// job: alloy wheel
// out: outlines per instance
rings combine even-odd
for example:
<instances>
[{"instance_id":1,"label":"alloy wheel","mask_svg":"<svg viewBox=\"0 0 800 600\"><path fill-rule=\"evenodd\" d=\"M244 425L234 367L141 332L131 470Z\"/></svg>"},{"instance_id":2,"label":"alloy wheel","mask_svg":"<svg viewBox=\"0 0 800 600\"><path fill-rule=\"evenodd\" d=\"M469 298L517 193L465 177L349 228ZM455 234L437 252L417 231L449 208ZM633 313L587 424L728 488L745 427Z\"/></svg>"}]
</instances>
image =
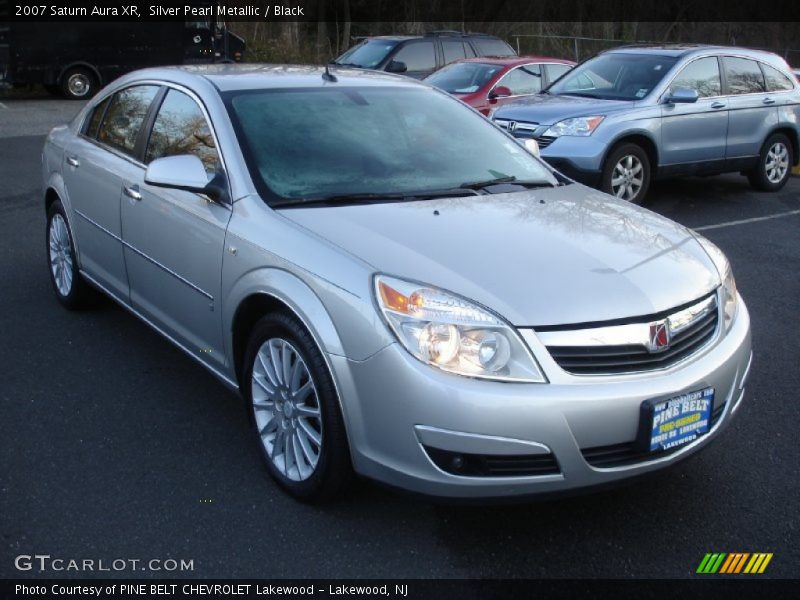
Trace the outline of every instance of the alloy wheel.
<instances>
[{"instance_id":1,"label":"alloy wheel","mask_svg":"<svg viewBox=\"0 0 800 600\"><path fill-rule=\"evenodd\" d=\"M776 142L770 148L767 154L765 164L765 172L768 180L772 183L778 183L785 177L789 167L789 153L787 147L781 142Z\"/></svg>"},{"instance_id":2,"label":"alloy wheel","mask_svg":"<svg viewBox=\"0 0 800 600\"><path fill-rule=\"evenodd\" d=\"M64 297L68 296L72 290L73 278L73 266L69 234L65 221L61 214L56 213L52 218L49 229L49 254L51 271L59 294Z\"/></svg>"},{"instance_id":3,"label":"alloy wheel","mask_svg":"<svg viewBox=\"0 0 800 600\"><path fill-rule=\"evenodd\" d=\"M318 394L314 382L302 357L291 343L281 338L270 338L263 343L257 352L252 371L251 392L256 424L261 441L271 462L278 471L292 481L305 481L315 472L321 454L323 441L322 419Z\"/></svg>"},{"instance_id":4,"label":"alloy wheel","mask_svg":"<svg viewBox=\"0 0 800 600\"><path fill-rule=\"evenodd\" d=\"M613 195L621 199L629 201L633 200L639 193L643 184L643 169L641 161L635 156L630 154L620 158L613 170L611 181L611 186Z\"/></svg>"}]
</instances>

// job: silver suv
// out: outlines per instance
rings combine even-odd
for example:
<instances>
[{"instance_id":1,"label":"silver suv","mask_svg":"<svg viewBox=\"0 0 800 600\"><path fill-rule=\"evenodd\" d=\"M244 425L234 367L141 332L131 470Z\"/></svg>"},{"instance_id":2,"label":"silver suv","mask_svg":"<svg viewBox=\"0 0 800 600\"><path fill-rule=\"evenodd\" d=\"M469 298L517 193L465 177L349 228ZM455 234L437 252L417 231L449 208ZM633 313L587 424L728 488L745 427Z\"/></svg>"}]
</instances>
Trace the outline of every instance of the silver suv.
<instances>
[{"instance_id":1,"label":"silver suv","mask_svg":"<svg viewBox=\"0 0 800 600\"><path fill-rule=\"evenodd\" d=\"M537 139L542 157L563 173L623 199L640 204L652 179L683 175L709 175L727 172L742 172L756 189L775 192L785 184L798 160L798 122L800 118L800 88L785 61L775 54L741 48L700 46L665 46L657 47L626 47L604 52L576 67L539 95L505 105L493 114L494 121L517 137Z\"/></svg>"}]
</instances>

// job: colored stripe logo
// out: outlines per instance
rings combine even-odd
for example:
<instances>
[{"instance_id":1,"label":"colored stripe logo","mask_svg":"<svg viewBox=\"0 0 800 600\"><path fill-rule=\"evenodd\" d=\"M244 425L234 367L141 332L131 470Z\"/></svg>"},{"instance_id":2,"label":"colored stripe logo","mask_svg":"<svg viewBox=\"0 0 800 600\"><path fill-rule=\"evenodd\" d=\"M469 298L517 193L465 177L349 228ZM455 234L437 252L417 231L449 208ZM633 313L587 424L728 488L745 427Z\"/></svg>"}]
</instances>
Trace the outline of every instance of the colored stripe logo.
<instances>
[{"instance_id":1,"label":"colored stripe logo","mask_svg":"<svg viewBox=\"0 0 800 600\"><path fill-rule=\"evenodd\" d=\"M696 571L699 574L760 574L765 572L767 566L773 557L773 553L706 553Z\"/></svg>"}]
</instances>

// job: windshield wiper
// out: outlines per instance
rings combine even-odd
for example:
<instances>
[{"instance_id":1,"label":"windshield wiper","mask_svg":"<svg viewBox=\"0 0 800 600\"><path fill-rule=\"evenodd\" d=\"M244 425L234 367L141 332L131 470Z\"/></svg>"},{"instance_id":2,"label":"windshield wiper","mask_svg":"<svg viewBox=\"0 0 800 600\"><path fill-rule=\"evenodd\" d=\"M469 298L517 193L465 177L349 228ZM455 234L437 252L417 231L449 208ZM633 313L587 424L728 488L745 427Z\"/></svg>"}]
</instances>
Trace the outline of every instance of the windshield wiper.
<instances>
[{"instance_id":1,"label":"windshield wiper","mask_svg":"<svg viewBox=\"0 0 800 600\"><path fill-rule=\"evenodd\" d=\"M540 180L519 180L514 176L505 176L483 181L465 183L458 187L462 189L481 190L494 185L507 184L517 185L528 188L545 187L553 187L552 183Z\"/></svg>"},{"instance_id":2,"label":"windshield wiper","mask_svg":"<svg viewBox=\"0 0 800 600\"><path fill-rule=\"evenodd\" d=\"M364 68L363 65L355 64L357 63L342 62L338 62L334 60L335 61L329 61L329 64L339 66L351 67L360 68Z\"/></svg>"},{"instance_id":3,"label":"windshield wiper","mask_svg":"<svg viewBox=\"0 0 800 600\"><path fill-rule=\"evenodd\" d=\"M333 194L324 196L277 201L270 204L271 208L299 208L311 206L338 206L342 205L399 202L423 200L446 197L458 197L466 195L465 192L470 191L477 196L477 192L468 188L457 188L453 189L433 190L424 191L396 193L369 193Z\"/></svg>"}]
</instances>

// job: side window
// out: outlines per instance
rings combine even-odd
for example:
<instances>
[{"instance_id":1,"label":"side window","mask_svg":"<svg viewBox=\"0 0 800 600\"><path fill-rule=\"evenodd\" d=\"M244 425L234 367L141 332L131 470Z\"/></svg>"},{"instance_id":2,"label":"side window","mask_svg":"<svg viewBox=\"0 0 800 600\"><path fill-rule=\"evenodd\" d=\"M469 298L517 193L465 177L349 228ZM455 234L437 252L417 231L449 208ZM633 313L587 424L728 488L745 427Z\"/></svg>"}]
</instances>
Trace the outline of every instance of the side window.
<instances>
[{"instance_id":1,"label":"side window","mask_svg":"<svg viewBox=\"0 0 800 600\"><path fill-rule=\"evenodd\" d=\"M84 134L88 137L95 139L97 136L101 121L108 105L110 101L110 97L108 97L95 107L89 118L88 118L84 128Z\"/></svg>"},{"instance_id":2,"label":"side window","mask_svg":"<svg viewBox=\"0 0 800 600\"><path fill-rule=\"evenodd\" d=\"M765 92L764 77L756 61L740 58L724 57L724 65L729 94L739 94L758 93Z\"/></svg>"},{"instance_id":3,"label":"side window","mask_svg":"<svg viewBox=\"0 0 800 600\"><path fill-rule=\"evenodd\" d=\"M444 56L444 61L446 65L457 60L463 59L466 57L465 44L462 40L448 40L442 39L442 45Z\"/></svg>"},{"instance_id":4,"label":"side window","mask_svg":"<svg viewBox=\"0 0 800 600\"><path fill-rule=\"evenodd\" d=\"M160 157L189 154L197 156L203 163L208 173L212 174L218 170L220 163L213 136L203 113L195 101L187 95L171 88L160 107L153 126L148 143L145 158L146 164Z\"/></svg>"},{"instance_id":5,"label":"side window","mask_svg":"<svg viewBox=\"0 0 800 600\"><path fill-rule=\"evenodd\" d=\"M498 82L498 85L509 87L513 95L528 95L538 93L541 89L541 66L536 64L532 64L516 68L511 71Z\"/></svg>"},{"instance_id":6,"label":"side window","mask_svg":"<svg viewBox=\"0 0 800 600\"><path fill-rule=\"evenodd\" d=\"M673 81L671 86L673 89L678 88L689 88L697 91L700 97L711 97L721 95L721 82L718 61L717 57L706 57L694 61L685 67L676 77Z\"/></svg>"},{"instance_id":7,"label":"side window","mask_svg":"<svg viewBox=\"0 0 800 600\"><path fill-rule=\"evenodd\" d=\"M132 156L133 156L138 134L149 107L158 90L158 86L147 85L130 87L118 92L112 97L96 139L101 142Z\"/></svg>"},{"instance_id":8,"label":"side window","mask_svg":"<svg viewBox=\"0 0 800 600\"><path fill-rule=\"evenodd\" d=\"M789 78L778 70L770 66L763 63L760 63L761 68L765 77L766 83L766 89L771 92L778 91L785 91L793 89L793 84Z\"/></svg>"},{"instance_id":9,"label":"side window","mask_svg":"<svg viewBox=\"0 0 800 600\"><path fill-rule=\"evenodd\" d=\"M516 56L516 52L508 44L502 40L494 38L489 38L477 37L472 40L477 49L479 54L483 56L510 57Z\"/></svg>"},{"instance_id":10,"label":"side window","mask_svg":"<svg viewBox=\"0 0 800 600\"><path fill-rule=\"evenodd\" d=\"M476 51L475 50L472 46L472 45L466 42L465 41L464 46L466 54L466 58L472 58L477 57Z\"/></svg>"},{"instance_id":11,"label":"side window","mask_svg":"<svg viewBox=\"0 0 800 600\"><path fill-rule=\"evenodd\" d=\"M408 72L426 71L433 70L436 64L433 42L429 41L424 41L420 42L410 43L402 47L392 59L406 64Z\"/></svg>"},{"instance_id":12,"label":"side window","mask_svg":"<svg viewBox=\"0 0 800 600\"><path fill-rule=\"evenodd\" d=\"M545 66L548 74L549 80L551 83L573 68L569 65L563 64L549 64Z\"/></svg>"}]
</instances>

